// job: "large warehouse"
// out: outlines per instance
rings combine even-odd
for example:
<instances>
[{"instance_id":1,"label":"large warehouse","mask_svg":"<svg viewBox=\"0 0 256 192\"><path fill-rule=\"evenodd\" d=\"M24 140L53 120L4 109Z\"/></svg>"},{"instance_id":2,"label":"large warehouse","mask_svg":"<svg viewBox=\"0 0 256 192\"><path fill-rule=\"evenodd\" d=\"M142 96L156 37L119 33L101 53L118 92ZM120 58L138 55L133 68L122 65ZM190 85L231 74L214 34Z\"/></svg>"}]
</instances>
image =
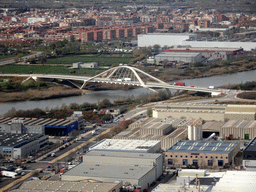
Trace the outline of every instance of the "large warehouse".
<instances>
[{"instance_id":1,"label":"large warehouse","mask_svg":"<svg viewBox=\"0 0 256 192\"><path fill-rule=\"evenodd\" d=\"M191 37L196 37L196 34L182 33L164 33L166 34L160 33L150 33L146 34L142 34L138 35L138 47L145 47L152 46L152 47L157 44L158 45L162 46L161 47L165 46L169 46L182 45L182 43L183 41L188 39Z\"/></svg>"},{"instance_id":2,"label":"large warehouse","mask_svg":"<svg viewBox=\"0 0 256 192\"><path fill-rule=\"evenodd\" d=\"M182 45L186 46L197 47L201 47L205 48L210 47L229 48L242 48L246 51L251 51L251 50L256 48L256 42L248 41L249 42L240 41L230 42L232 41L217 40L213 41L201 40L187 40L189 39L182 41Z\"/></svg>"},{"instance_id":3,"label":"large warehouse","mask_svg":"<svg viewBox=\"0 0 256 192\"><path fill-rule=\"evenodd\" d=\"M219 183L218 181L214 187L213 185L212 192L250 192L255 191L256 185L256 181L255 183L256 177L256 176L255 172L245 171L226 171L222 178L220 178Z\"/></svg>"},{"instance_id":4,"label":"large warehouse","mask_svg":"<svg viewBox=\"0 0 256 192\"><path fill-rule=\"evenodd\" d=\"M256 105L231 105L209 104L188 104L173 103L169 104L158 104L153 107L153 117L156 118L196 118L194 119L200 118L204 120L226 121L231 119L242 120L255 120L256 110Z\"/></svg>"},{"instance_id":5,"label":"large warehouse","mask_svg":"<svg viewBox=\"0 0 256 192\"><path fill-rule=\"evenodd\" d=\"M157 140L134 140L116 139L105 139L97 143L89 148L89 151L110 151L125 152L129 152L148 153L153 153L160 152L161 148L161 141Z\"/></svg>"},{"instance_id":6,"label":"large warehouse","mask_svg":"<svg viewBox=\"0 0 256 192\"><path fill-rule=\"evenodd\" d=\"M203 59L201 53L192 53L174 52L163 52L155 56L155 59L157 63L161 62L165 60L170 61L175 61L179 62L192 63L201 62Z\"/></svg>"},{"instance_id":7,"label":"large warehouse","mask_svg":"<svg viewBox=\"0 0 256 192\"><path fill-rule=\"evenodd\" d=\"M12 190L14 192L43 192L41 191L48 192L66 192L70 191L75 192L86 192L90 191L97 192L119 192L122 187L122 182L108 183L102 182L95 182L83 181L79 182L63 181L59 181L39 180L29 180L31 181L26 181L19 185L18 189Z\"/></svg>"},{"instance_id":8,"label":"large warehouse","mask_svg":"<svg viewBox=\"0 0 256 192\"><path fill-rule=\"evenodd\" d=\"M0 138L0 154L6 159L16 158L15 159L25 158L32 153L36 152L43 149L44 147L48 145L48 136L46 136L42 134L34 134L32 133L28 134L8 133L1 133Z\"/></svg>"},{"instance_id":9,"label":"large warehouse","mask_svg":"<svg viewBox=\"0 0 256 192\"><path fill-rule=\"evenodd\" d=\"M166 166L173 167L185 167L188 165L197 165L201 168L213 168L222 167L226 164L230 163L234 163L234 158L240 149L239 142L229 141L190 141L184 140L179 142L173 146L165 152L165 160Z\"/></svg>"},{"instance_id":10,"label":"large warehouse","mask_svg":"<svg viewBox=\"0 0 256 192\"><path fill-rule=\"evenodd\" d=\"M192 33L164 33L166 34L160 33L150 33L146 34L142 34L138 35L138 47L147 47L151 46L152 47L157 44L161 46L161 47L166 46L170 47L173 46L178 46L178 45L195 47L210 48L216 48L214 47L223 48L242 48L246 51L251 51L251 50L256 48L256 42L250 41L251 40L242 39L226 40L221 38L217 39L197 39L197 35Z\"/></svg>"},{"instance_id":11,"label":"large warehouse","mask_svg":"<svg viewBox=\"0 0 256 192\"><path fill-rule=\"evenodd\" d=\"M82 126L84 121L81 120L81 117L75 117L71 116L66 119L54 119L46 118L48 119L40 118L12 118L14 119L8 118L0 117L0 132L13 133L24 133L43 134L55 136L62 136L70 134L73 130L77 130L80 125L80 127Z\"/></svg>"},{"instance_id":12,"label":"large warehouse","mask_svg":"<svg viewBox=\"0 0 256 192\"><path fill-rule=\"evenodd\" d=\"M163 158L162 154L150 153L131 153L121 152L99 151L89 151L83 158L83 163L82 163L68 171L61 176L61 181L77 181L91 179L98 181L107 182L123 181L121 182L131 185L137 186L141 186L142 191L143 190L149 187L151 183L157 180L157 178L161 176L163 172Z\"/></svg>"},{"instance_id":13,"label":"large warehouse","mask_svg":"<svg viewBox=\"0 0 256 192\"><path fill-rule=\"evenodd\" d=\"M163 50L163 52L183 53L201 53L201 55L205 58L209 59L213 58L217 59L228 60L235 58L238 54L243 52L243 49L241 48L227 48L209 47L203 47L205 48L199 47L184 47L180 48L175 48Z\"/></svg>"},{"instance_id":14,"label":"large warehouse","mask_svg":"<svg viewBox=\"0 0 256 192\"><path fill-rule=\"evenodd\" d=\"M255 136L256 138L256 120L251 121L247 120L230 120L226 122L213 121L205 122L202 127L203 134L203 138L207 138L208 137L213 133L215 133L216 136L219 136L223 138L230 136L234 139L240 139L249 140L254 138Z\"/></svg>"},{"instance_id":15,"label":"large warehouse","mask_svg":"<svg viewBox=\"0 0 256 192\"><path fill-rule=\"evenodd\" d=\"M191 119L167 119L169 118L164 119L152 118L148 117L139 120L133 123L124 131L115 136L114 135L114 139L137 140L153 140L153 141L157 140L157 141L161 140L161 149L165 151L175 144L179 141L188 137L188 131L187 127L192 123L193 123L199 120Z\"/></svg>"}]
</instances>

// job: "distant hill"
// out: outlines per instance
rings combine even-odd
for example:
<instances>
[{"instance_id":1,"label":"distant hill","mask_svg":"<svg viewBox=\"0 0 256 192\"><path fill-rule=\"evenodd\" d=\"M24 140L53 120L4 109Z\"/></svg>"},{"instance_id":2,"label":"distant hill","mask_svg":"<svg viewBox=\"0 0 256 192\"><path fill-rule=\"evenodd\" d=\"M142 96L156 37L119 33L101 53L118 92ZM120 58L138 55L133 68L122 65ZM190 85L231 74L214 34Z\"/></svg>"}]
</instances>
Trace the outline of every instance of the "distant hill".
<instances>
[{"instance_id":1,"label":"distant hill","mask_svg":"<svg viewBox=\"0 0 256 192\"><path fill-rule=\"evenodd\" d=\"M122 6L130 4L133 5L145 4L171 6L186 6L195 8L199 10L210 9L215 9L221 12L235 12L256 13L256 0L132 0L134 1L128 0L1 0L0 8L19 8L23 9L30 8L51 8L49 9L55 8L59 9L74 8L74 7L78 8L82 8L94 6L116 7L121 8Z\"/></svg>"}]
</instances>

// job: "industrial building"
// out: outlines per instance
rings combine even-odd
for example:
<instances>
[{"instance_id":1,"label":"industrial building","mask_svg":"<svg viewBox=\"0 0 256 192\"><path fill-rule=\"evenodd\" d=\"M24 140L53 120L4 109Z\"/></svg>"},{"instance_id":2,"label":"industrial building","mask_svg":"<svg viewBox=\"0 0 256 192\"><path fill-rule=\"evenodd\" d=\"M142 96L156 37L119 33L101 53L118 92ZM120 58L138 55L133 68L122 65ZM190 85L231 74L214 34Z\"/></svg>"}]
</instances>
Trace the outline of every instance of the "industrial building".
<instances>
[{"instance_id":1,"label":"industrial building","mask_svg":"<svg viewBox=\"0 0 256 192\"><path fill-rule=\"evenodd\" d=\"M0 154L4 157L2 158L9 159L14 158L16 159L25 158L32 153L36 152L43 149L44 147L48 145L48 136L41 134L34 134L32 133L28 134L10 133L6 133L0 132Z\"/></svg>"},{"instance_id":2,"label":"industrial building","mask_svg":"<svg viewBox=\"0 0 256 192\"><path fill-rule=\"evenodd\" d=\"M73 63L73 67L71 67L77 69L84 68L95 68L99 67L98 63L96 62L87 63L77 62L78 63Z\"/></svg>"},{"instance_id":3,"label":"industrial building","mask_svg":"<svg viewBox=\"0 0 256 192\"><path fill-rule=\"evenodd\" d=\"M252 40L244 38L234 39L225 39L221 37L217 38L206 39L202 38L197 38L197 34L187 33L168 33L164 34L160 33L147 33L149 34L144 34L138 35L138 47L147 47L151 46L152 47L156 44L160 45L161 47L166 46L170 47L173 46L178 46L178 45L195 47L208 48L214 48L216 47L225 49L228 48L235 48L233 49L241 48L245 50L246 51L251 51L251 50L256 48L256 43Z\"/></svg>"},{"instance_id":4,"label":"industrial building","mask_svg":"<svg viewBox=\"0 0 256 192\"><path fill-rule=\"evenodd\" d=\"M251 141L246 147L243 152L243 168L244 166L247 171L256 171L256 136L255 138L251 140Z\"/></svg>"},{"instance_id":5,"label":"industrial building","mask_svg":"<svg viewBox=\"0 0 256 192\"><path fill-rule=\"evenodd\" d=\"M59 181L39 180L29 180L31 181L26 181L21 184L17 189L11 191L16 192L42 192L40 191L49 192L65 192L69 191L76 192L86 192L90 191L97 192L119 192L122 187L123 183L121 181L112 183L99 182L93 181L95 182L83 181L78 182L64 181Z\"/></svg>"},{"instance_id":6,"label":"industrial building","mask_svg":"<svg viewBox=\"0 0 256 192\"><path fill-rule=\"evenodd\" d=\"M203 131L202 135L203 133L202 137L205 138L207 138L208 137L214 133L215 133L216 136L220 136L220 131L221 127L225 124L225 122L215 121L209 121L205 122L202 126L202 133Z\"/></svg>"},{"instance_id":7,"label":"industrial building","mask_svg":"<svg viewBox=\"0 0 256 192\"><path fill-rule=\"evenodd\" d=\"M89 151L110 151L129 152L148 153L153 153L160 152L161 148L161 142L158 140L133 140L115 139L105 139L99 142L89 148Z\"/></svg>"},{"instance_id":8,"label":"industrial building","mask_svg":"<svg viewBox=\"0 0 256 192\"><path fill-rule=\"evenodd\" d=\"M197 53L189 52L191 53L175 52L163 52L155 56L155 59L157 63L165 61L165 60L170 61L175 61L179 62L192 63L200 62L204 59L203 58L201 53Z\"/></svg>"},{"instance_id":9,"label":"industrial building","mask_svg":"<svg viewBox=\"0 0 256 192\"><path fill-rule=\"evenodd\" d=\"M237 40L231 41L233 40L221 40L223 39L215 40L209 40L205 39L205 40L200 39L196 40L192 39L187 39L182 42L182 45L186 46L199 47L207 48L209 47L230 48L242 48L246 51L250 51L256 48L256 42L250 41Z\"/></svg>"},{"instance_id":10,"label":"industrial building","mask_svg":"<svg viewBox=\"0 0 256 192\"><path fill-rule=\"evenodd\" d=\"M185 167L188 165L196 165L202 168L213 168L222 167L226 164L234 163L234 158L240 149L240 143L233 141L190 141L182 140L177 143L164 153L165 155L165 165L168 167Z\"/></svg>"},{"instance_id":11,"label":"industrial building","mask_svg":"<svg viewBox=\"0 0 256 192\"><path fill-rule=\"evenodd\" d=\"M209 47L205 48L199 47L184 47L180 48L175 48L163 50L163 52L167 52L182 53L201 53L202 57L203 57L208 60L217 59L225 60L229 60L234 58L239 54L243 52L243 49L241 48L227 48Z\"/></svg>"},{"instance_id":12,"label":"industrial building","mask_svg":"<svg viewBox=\"0 0 256 192\"><path fill-rule=\"evenodd\" d=\"M256 120L251 121L247 120L230 120L226 122L219 122L213 121L211 122L207 122L202 126L203 136L205 138L209 136L213 133L214 133L218 136L225 138L228 136L230 136L234 139L242 139L246 140L253 139L255 136L256 138Z\"/></svg>"},{"instance_id":13,"label":"industrial building","mask_svg":"<svg viewBox=\"0 0 256 192\"><path fill-rule=\"evenodd\" d=\"M256 177L256 176L255 172L243 171L226 171L222 178L220 178L219 183L218 181L214 187L213 185L212 192L248 192L255 191L256 185L256 181L255 183Z\"/></svg>"},{"instance_id":14,"label":"industrial building","mask_svg":"<svg viewBox=\"0 0 256 192\"><path fill-rule=\"evenodd\" d=\"M78 128L83 128L84 126L84 122L83 115L76 113L66 119L54 119L46 118L48 119L40 118L12 118L14 119L8 118L0 117L0 132L11 133L21 133L44 134L48 135L57 136L61 136L68 135L74 130L78 130Z\"/></svg>"},{"instance_id":15,"label":"industrial building","mask_svg":"<svg viewBox=\"0 0 256 192\"><path fill-rule=\"evenodd\" d=\"M204 120L226 121L229 120L234 119L239 120L255 120L256 109L256 105L231 105L209 104L194 104L186 103L188 104L175 103L172 103L168 104L158 104L153 107L153 117L156 118L193 118L197 119L200 118Z\"/></svg>"},{"instance_id":16,"label":"industrial building","mask_svg":"<svg viewBox=\"0 0 256 192\"><path fill-rule=\"evenodd\" d=\"M210 186L206 186L202 185L200 188L195 186L196 185L187 187L185 186L184 188L184 184L182 185L176 185L164 184L160 183L162 184L157 185L157 187L156 187L151 191L154 192L204 192L209 190L210 188Z\"/></svg>"},{"instance_id":17,"label":"industrial building","mask_svg":"<svg viewBox=\"0 0 256 192\"><path fill-rule=\"evenodd\" d=\"M161 149L165 151L175 144L179 141L188 138L188 129L187 129L190 124L197 121L201 121L202 120L188 119L167 119L169 118L164 119L152 118L148 117L139 120L133 123L124 131L113 137L115 139L138 140L161 140Z\"/></svg>"},{"instance_id":18,"label":"industrial building","mask_svg":"<svg viewBox=\"0 0 256 192\"><path fill-rule=\"evenodd\" d=\"M0 132L11 133L17 133L21 134L24 133L43 134L45 133L45 127L42 125L32 123L39 119L35 118L15 118L11 119L9 116L8 118L0 117Z\"/></svg>"},{"instance_id":19,"label":"industrial building","mask_svg":"<svg viewBox=\"0 0 256 192\"><path fill-rule=\"evenodd\" d=\"M149 187L152 182L156 181L156 179L162 175L163 171L163 158L162 154L150 153L133 153L106 151L89 151L83 158L83 163L82 163L68 171L61 176L61 181L77 181L89 179L92 179L97 181L108 182L122 181L124 184L128 185L139 186L143 190Z\"/></svg>"},{"instance_id":20,"label":"industrial building","mask_svg":"<svg viewBox=\"0 0 256 192\"><path fill-rule=\"evenodd\" d=\"M157 44L158 45L162 46L160 47L167 46L173 46L182 45L182 42L192 37L196 38L196 34L186 33L149 33L147 34L142 34L138 35L138 47L147 47L151 46L152 47Z\"/></svg>"}]
</instances>

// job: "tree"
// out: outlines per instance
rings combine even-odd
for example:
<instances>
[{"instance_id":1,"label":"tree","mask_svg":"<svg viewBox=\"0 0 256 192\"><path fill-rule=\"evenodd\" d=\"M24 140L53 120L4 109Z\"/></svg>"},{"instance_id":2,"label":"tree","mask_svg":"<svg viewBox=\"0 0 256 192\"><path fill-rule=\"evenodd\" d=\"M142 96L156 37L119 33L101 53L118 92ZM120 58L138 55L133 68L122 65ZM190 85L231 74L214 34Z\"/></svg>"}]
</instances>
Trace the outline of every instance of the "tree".
<instances>
[{"instance_id":1,"label":"tree","mask_svg":"<svg viewBox=\"0 0 256 192\"><path fill-rule=\"evenodd\" d=\"M152 117L152 112L153 112L151 107L148 107L147 110L147 115L150 117Z\"/></svg>"},{"instance_id":2,"label":"tree","mask_svg":"<svg viewBox=\"0 0 256 192\"><path fill-rule=\"evenodd\" d=\"M103 99L98 105L98 109L107 108L112 106L113 104L108 100L110 99Z\"/></svg>"},{"instance_id":3,"label":"tree","mask_svg":"<svg viewBox=\"0 0 256 192\"><path fill-rule=\"evenodd\" d=\"M161 46L157 44L156 43L153 47L155 51L159 51L159 50Z\"/></svg>"},{"instance_id":4,"label":"tree","mask_svg":"<svg viewBox=\"0 0 256 192\"><path fill-rule=\"evenodd\" d=\"M100 73L100 71L98 69L96 72L95 70L95 75L101 74Z\"/></svg>"},{"instance_id":5,"label":"tree","mask_svg":"<svg viewBox=\"0 0 256 192\"><path fill-rule=\"evenodd\" d=\"M6 117L14 117L16 113L16 110L13 106L8 112L3 115Z\"/></svg>"}]
</instances>

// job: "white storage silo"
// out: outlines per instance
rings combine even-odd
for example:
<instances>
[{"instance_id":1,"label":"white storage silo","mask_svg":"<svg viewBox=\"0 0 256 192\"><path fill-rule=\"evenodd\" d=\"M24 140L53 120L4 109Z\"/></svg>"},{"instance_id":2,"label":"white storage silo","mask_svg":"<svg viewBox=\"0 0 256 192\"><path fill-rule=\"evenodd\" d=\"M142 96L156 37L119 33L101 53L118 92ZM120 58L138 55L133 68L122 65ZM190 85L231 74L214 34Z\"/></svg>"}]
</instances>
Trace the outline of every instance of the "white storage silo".
<instances>
[{"instance_id":1,"label":"white storage silo","mask_svg":"<svg viewBox=\"0 0 256 192\"><path fill-rule=\"evenodd\" d=\"M202 138L202 125L201 124L197 124L193 126L193 140L201 140Z\"/></svg>"},{"instance_id":2,"label":"white storage silo","mask_svg":"<svg viewBox=\"0 0 256 192\"><path fill-rule=\"evenodd\" d=\"M193 140L194 139L193 136L193 126L189 125L188 128L188 138L189 140Z\"/></svg>"}]
</instances>

